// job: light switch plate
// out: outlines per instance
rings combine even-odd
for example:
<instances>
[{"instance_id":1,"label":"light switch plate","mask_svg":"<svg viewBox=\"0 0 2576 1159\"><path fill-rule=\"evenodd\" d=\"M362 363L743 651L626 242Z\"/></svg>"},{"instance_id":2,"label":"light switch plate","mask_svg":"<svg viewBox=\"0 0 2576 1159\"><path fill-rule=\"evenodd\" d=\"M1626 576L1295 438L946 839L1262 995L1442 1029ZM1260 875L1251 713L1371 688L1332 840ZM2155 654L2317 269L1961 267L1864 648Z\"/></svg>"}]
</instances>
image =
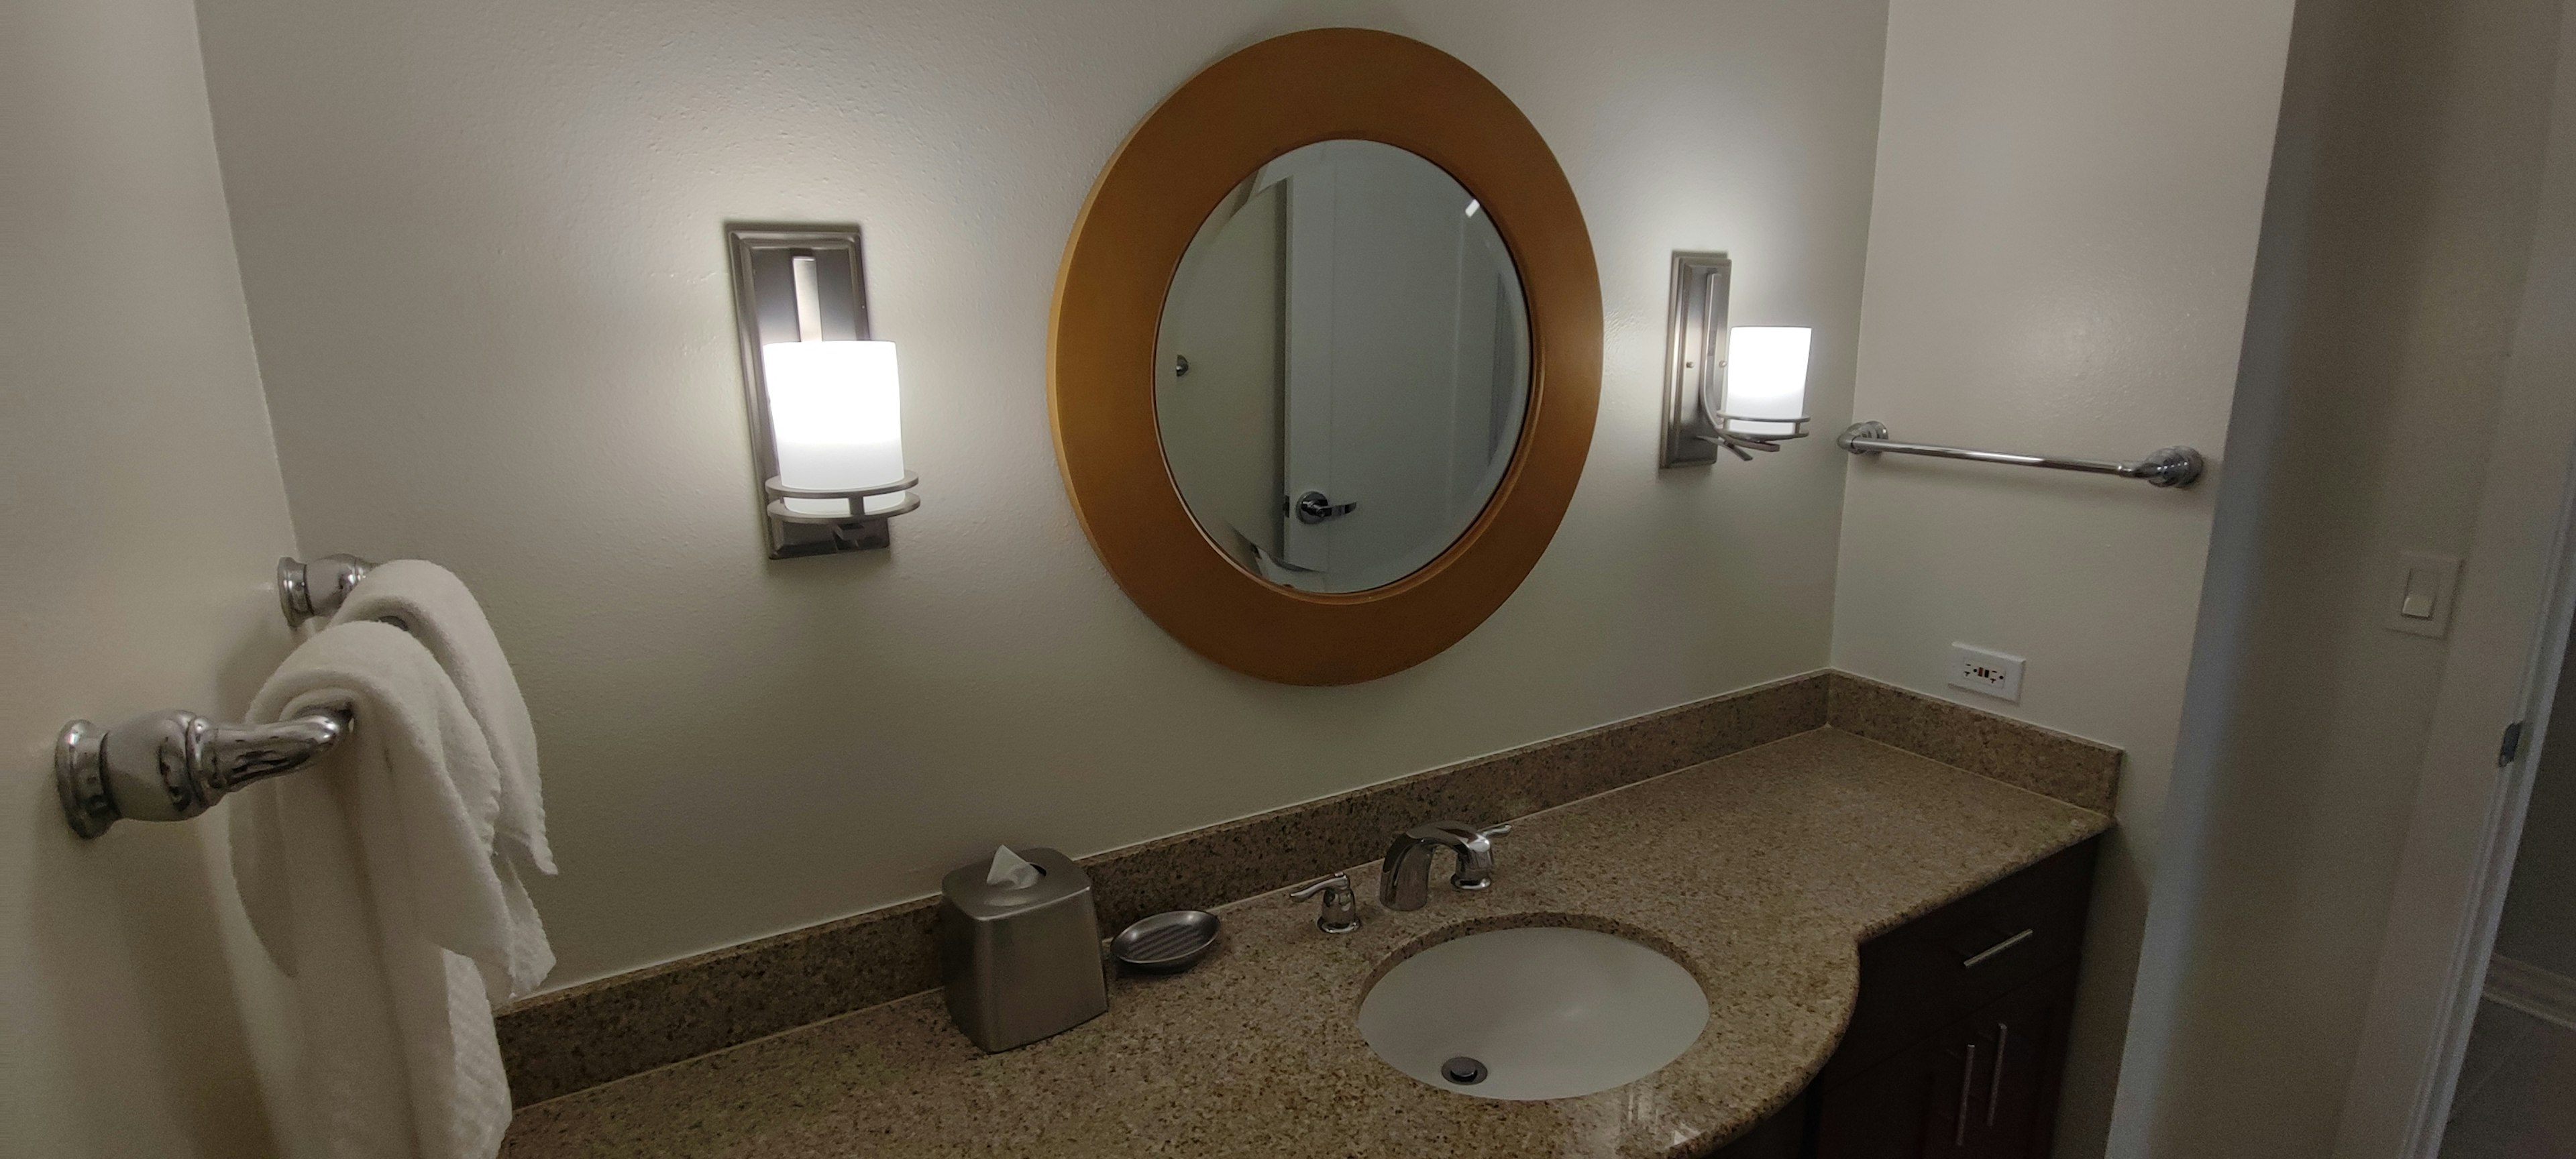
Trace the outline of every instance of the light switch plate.
<instances>
[{"instance_id":1,"label":"light switch plate","mask_svg":"<svg viewBox=\"0 0 2576 1159\"><path fill-rule=\"evenodd\" d=\"M2011 702L2018 703L2024 663L2023 658L1955 642L1950 647L1948 684Z\"/></svg>"},{"instance_id":2,"label":"light switch plate","mask_svg":"<svg viewBox=\"0 0 2576 1159\"><path fill-rule=\"evenodd\" d=\"M2395 631L2437 638L2447 635L2461 563L2459 558L2411 551L2399 553L2385 598L2384 626Z\"/></svg>"}]
</instances>

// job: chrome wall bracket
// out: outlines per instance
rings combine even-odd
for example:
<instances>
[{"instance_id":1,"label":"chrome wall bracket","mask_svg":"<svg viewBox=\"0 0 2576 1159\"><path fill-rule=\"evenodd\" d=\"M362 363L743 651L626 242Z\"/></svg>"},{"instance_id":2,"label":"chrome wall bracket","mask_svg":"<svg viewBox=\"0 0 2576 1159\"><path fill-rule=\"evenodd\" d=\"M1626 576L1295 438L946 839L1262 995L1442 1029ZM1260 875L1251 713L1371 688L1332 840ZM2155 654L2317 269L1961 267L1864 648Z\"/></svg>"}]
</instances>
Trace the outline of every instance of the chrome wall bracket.
<instances>
[{"instance_id":1,"label":"chrome wall bracket","mask_svg":"<svg viewBox=\"0 0 2576 1159\"><path fill-rule=\"evenodd\" d=\"M1695 437L1714 443L1745 461L1750 461L1752 451L1777 452L1785 442L1808 437L1809 432L1804 429L1808 417L1778 418L1733 415L1711 411L1707 417L1715 432ZM1727 424L1736 421L1791 424L1792 430L1785 433L1748 433L1730 429Z\"/></svg>"},{"instance_id":2,"label":"chrome wall bracket","mask_svg":"<svg viewBox=\"0 0 2576 1159\"><path fill-rule=\"evenodd\" d=\"M304 767L341 743L355 727L350 703L319 704L292 718L269 725L245 726L220 725L188 711L170 711L135 718L104 730L83 719L69 722L59 735L53 756L58 796L70 827L80 838L98 838L117 820L178 821L200 815L224 796L248 784Z\"/></svg>"},{"instance_id":3,"label":"chrome wall bracket","mask_svg":"<svg viewBox=\"0 0 2576 1159\"><path fill-rule=\"evenodd\" d=\"M328 619L336 613L372 566L370 562L351 555L334 554L321 557L309 563L290 557L282 557L277 563L276 580L281 610L290 627L298 626L309 619Z\"/></svg>"},{"instance_id":4,"label":"chrome wall bracket","mask_svg":"<svg viewBox=\"0 0 2576 1159\"><path fill-rule=\"evenodd\" d=\"M2201 477L2207 462L2198 450L2184 445L2162 448L2138 461L2116 461L1990 451L1895 441L1886 425L1872 420L1851 424L1836 440L1837 445L1854 455L1902 454L2110 475L2143 480L2159 488L2187 487Z\"/></svg>"}]
</instances>

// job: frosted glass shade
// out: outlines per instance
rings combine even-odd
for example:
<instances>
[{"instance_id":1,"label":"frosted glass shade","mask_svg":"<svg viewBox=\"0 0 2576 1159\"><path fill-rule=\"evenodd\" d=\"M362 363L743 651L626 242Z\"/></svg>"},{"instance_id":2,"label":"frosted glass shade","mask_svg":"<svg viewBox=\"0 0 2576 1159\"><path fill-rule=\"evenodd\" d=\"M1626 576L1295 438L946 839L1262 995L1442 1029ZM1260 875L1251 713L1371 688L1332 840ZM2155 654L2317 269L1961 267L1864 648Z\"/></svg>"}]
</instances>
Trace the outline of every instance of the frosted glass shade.
<instances>
[{"instance_id":1,"label":"frosted glass shade","mask_svg":"<svg viewBox=\"0 0 2576 1159\"><path fill-rule=\"evenodd\" d=\"M1804 400L1812 329L1801 327L1734 327L1730 331L1723 398L1718 409L1725 415L1784 420L1805 417ZM1787 421L1770 422L1731 418L1725 427L1729 432L1748 435L1787 435L1796 433L1796 425Z\"/></svg>"},{"instance_id":2,"label":"frosted glass shade","mask_svg":"<svg viewBox=\"0 0 2576 1159\"><path fill-rule=\"evenodd\" d=\"M901 444L900 396L895 345L887 341L839 341L765 343L762 349L764 374L781 483L792 488L816 490L855 490L893 484L906 477ZM849 499L787 499L784 506L796 514L827 516L849 515ZM896 492L865 497L867 513L886 512L900 505L906 496Z\"/></svg>"}]
</instances>

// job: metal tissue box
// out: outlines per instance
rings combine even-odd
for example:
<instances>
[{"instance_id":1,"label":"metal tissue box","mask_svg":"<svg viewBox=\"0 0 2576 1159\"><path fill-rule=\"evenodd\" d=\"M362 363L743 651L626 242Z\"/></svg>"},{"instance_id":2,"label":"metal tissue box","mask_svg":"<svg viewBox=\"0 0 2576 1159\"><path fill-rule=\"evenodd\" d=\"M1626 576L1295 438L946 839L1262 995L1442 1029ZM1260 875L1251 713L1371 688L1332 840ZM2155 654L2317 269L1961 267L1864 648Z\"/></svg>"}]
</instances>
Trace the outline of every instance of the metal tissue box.
<instances>
[{"instance_id":1,"label":"metal tissue box","mask_svg":"<svg viewBox=\"0 0 2576 1159\"><path fill-rule=\"evenodd\" d=\"M1037 883L1020 889L987 883L985 862L962 866L944 877L938 936L947 1004L955 1023L980 1049L995 1053L1046 1038L1106 1012L1107 1004L1105 972L1090 883L1082 868L1053 848L1031 848L1018 852L1043 873Z\"/></svg>"}]
</instances>

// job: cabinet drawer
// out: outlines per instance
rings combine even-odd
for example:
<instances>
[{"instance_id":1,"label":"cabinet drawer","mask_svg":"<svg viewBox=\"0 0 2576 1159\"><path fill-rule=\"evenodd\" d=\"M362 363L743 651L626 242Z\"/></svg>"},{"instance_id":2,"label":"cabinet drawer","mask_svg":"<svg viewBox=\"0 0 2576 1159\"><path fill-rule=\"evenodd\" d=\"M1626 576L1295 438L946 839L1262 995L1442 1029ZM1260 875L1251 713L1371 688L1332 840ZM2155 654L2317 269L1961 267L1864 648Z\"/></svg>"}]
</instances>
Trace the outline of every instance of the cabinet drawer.
<instances>
[{"instance_id":1,"label":"cabinet drawer","mask_svg":"<svg viewBox=\"0 0 2576 1159\"><path fill-rule=\"evenodd\" d=\"M1820 1074L1817 1086L1824 1088L1883 1059L2059 965L2073 960L2080 951L2098 838L2070 848L1960 900L1865 943L1861 948L1858 1005L1839 1049Z\"/></svg>"}]
</instances>

